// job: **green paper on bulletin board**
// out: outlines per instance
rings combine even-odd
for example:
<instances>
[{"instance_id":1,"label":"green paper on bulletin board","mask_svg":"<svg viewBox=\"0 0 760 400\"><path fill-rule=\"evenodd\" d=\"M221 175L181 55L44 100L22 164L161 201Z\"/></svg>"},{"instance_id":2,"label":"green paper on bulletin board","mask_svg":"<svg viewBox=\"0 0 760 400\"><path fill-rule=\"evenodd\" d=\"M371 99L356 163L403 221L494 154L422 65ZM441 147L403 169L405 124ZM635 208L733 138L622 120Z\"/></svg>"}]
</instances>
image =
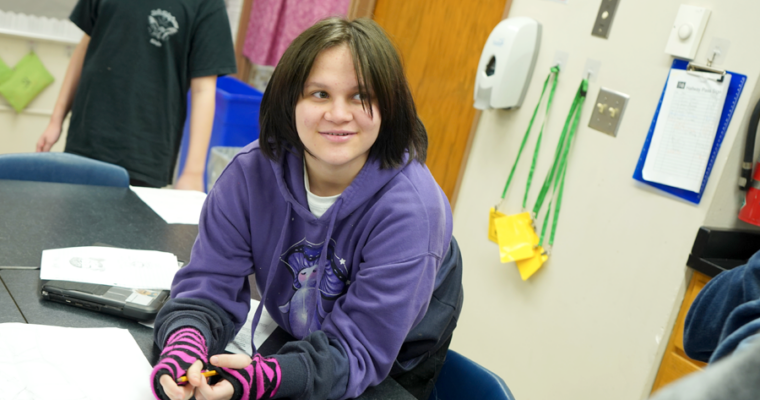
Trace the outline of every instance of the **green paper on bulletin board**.
<instances>
[{"instance_id":1,"label":"green paper on bulletin board","mask_svg":"<svg viewBox=\"0 0 760 400\"><path fill-rule=\"evenodd\" d=\"M13 71L14 70L9 67L8 67L2 59L0 59L0 84L1 84L5 81L12 75Z\"/></svg>"},{"instance_id":2,"label":"green paper on bulletin board","mask_svg":"<svg viewBox=\"0 0 760 400\"><path fill-rule=\"evenodd\" d=\"M0 83L0 95L4 96L9 103L17 112L21 112L39 93L53 82L54 78L47 70L35 53L30 53L19 61L14 68L12 73L4 82Z\"/></svg>"}]
</instances>

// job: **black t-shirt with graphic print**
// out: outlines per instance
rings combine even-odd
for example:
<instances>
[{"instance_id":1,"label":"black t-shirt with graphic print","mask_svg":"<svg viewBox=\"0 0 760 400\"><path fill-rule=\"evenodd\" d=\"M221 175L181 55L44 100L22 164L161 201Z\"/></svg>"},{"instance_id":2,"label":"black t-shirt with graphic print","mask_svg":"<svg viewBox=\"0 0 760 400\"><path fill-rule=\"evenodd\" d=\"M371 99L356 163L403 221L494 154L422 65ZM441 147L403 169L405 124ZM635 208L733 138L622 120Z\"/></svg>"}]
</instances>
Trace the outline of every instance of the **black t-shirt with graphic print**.
<instances>
[{"instance_id":1,"label":"black t-shirt with graphic print","mask_svg":"<svg viewBox=\"0 0 760 400\"><path fill-rule=\"evenodd\" d=\"M158 187L170 183L176 161L187 110L187 94L192 78L236 73L236 65L229 22L223 0L79 0L69 19L91 37L73 104L65 151L123 166L129 171L130 177Z\"/></svg>"}]
</instances>

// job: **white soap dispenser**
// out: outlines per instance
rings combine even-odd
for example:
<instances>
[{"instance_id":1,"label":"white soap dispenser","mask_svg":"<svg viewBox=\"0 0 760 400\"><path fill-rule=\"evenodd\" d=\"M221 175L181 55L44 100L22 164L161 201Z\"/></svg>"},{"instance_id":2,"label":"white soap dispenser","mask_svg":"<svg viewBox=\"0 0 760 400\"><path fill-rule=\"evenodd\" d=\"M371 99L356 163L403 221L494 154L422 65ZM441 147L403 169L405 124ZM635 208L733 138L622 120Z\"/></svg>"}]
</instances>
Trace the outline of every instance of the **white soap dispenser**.
<instances>
[{"instance_id":1,"label":"white soap dispenser","mask_svg":"<svg viewBox=\"0 0 760 400\"><path fill-rule=\"evenodd\" d=\"M475 108L483 110L490 108L508 108L517 107L521 105L534 69L541 38L541 26L537 21L527 17L512 17L501 21L490 34L484 47L478 66L474 92Z\"/></svg>"}]
</instances>

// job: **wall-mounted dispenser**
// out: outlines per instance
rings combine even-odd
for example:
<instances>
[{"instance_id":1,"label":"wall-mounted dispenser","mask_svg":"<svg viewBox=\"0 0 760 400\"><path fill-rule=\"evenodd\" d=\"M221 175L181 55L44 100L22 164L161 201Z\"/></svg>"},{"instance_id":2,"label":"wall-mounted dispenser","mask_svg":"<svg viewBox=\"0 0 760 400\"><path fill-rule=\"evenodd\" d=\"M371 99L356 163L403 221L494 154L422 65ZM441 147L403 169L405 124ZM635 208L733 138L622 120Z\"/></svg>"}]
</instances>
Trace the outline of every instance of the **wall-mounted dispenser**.
<instances>
[{"instance_id":1,"label":"wall-mounted dispenser","mask_svg":"<svg viewBox=\"0 0 760 400\"><path fill-rule=\"evenodd\" d=\"M474 107L482 110L490 108L508 108L517 107L522 104L535 64L540 45L541 33L541 25L536 21L527 17L512 17L501 21L490 34L484 47L479 63L476 78L474 94Z\"/></svg>"}]
</instances>

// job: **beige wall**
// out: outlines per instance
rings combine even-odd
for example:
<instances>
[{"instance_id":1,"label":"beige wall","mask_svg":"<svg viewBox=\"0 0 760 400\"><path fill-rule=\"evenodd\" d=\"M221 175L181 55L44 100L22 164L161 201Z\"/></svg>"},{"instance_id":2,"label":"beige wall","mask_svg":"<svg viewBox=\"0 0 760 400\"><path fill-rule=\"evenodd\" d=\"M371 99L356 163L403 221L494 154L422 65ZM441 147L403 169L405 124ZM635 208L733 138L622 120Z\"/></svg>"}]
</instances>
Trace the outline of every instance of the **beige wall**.
<instances>
[{"instance_id":1,"label":"beige wall","mask_svg":"<svg viewBox=\"0 0 760 400\"><path fill-rule=\"evenodd\" d=\"M510 15L533 17L543 24L542 46L523 109L483 112L457 203L454 230L462 248L465 264L465 307L452 347L504 377L518 400L571 399L596 400L644 398L649 390L687 278L685 263L697 228L703 224L748 227L734 219L742 193L734 190L742 145L733 139L743 138L751 108L760 94L756 87L760 64L756 50L758 3L746 1L694 1L689 3L713 10L697 58L704 62L709 41L715 36L732 41L724 63L716 65L748 75L748 80L701 204L695 206L660 193L631 178L672 59L664 53L665 42L680 2L672 0L621 1L608 41L589 35L600 1L568 0L568 5L545 0L514 0ZM499 264L496 246L486 239L487 211L497 200L549 68L558 50L569 53L569 61L561 76L537 175L542 178L588 57L602 62L600 76L591 84L576 142L572 151L561 218L552 259L529 282L522 282L513 264ZM0 98L0 153L32 151L39 135L46 126L68 63L68 45L41 41L36 44L37 53L56 79L22 114L17 114ZM629 94L631 98L616 139L585 127L600 85ZM11 66L29 51L28 40L0 34L0 56ZM516 212L529 158L525 156L507 206ZM53 150L62 150L63 138Z\"/></svg>"},{"instance_id":2,"label":"beige wall","mask_svg":"<svg viewBox=\"0 0 760 400\"><path fill-rule=\"evenodd\" d=\"M0 154L6 153L33 152L37 140L46 127L48 123L64 77L70 53L73 49L73 45L38 40L34 42L34 49L49 72L54 76L55 81L42 92L37 98L32 101L22 113L18 113L10 107L6 100L0 96ZM30 41L22 37L0 34L0 56L6 64L12 67L24 56L30 52ZM65 132L58 143L53 147L53 151L62 151L65 143Z\"/></svg>"},{"instance_id":3,"label":"beige wall","mask_svg":"<svg viewBox=\"0 0 760 400\"><path fill-rule=\"evenodd\" d=\"M697 229L704 224L748 227L734 222L741 194L735 189L742 143L733 144L737 136L743 141L748 115L760 93L755 89L760 69L757 41L760 31L755 17L760 11L760 3L745 1L692 1L687 4L706 7L712 11L696 60L705 63L708 45L715 36L732 42L723 63L714 65L744 74L749 77L700 205L688 204L631 179L673 58L663 51L681 0L621 1L608 41L590 35L600 1L568 0L567 4L542 0L513 0L510 16L530 16L543 24L543 35L540 54L523 108L483 112L477 131L455 211L455 233L461 246L465 264L465 307L451 347L501 375L519 400L570 399L596 400L645 398L649 391L689 274L685 264ZM499 264L497 246L486 239L488 209L497 202L540 92L540 88L558 51L569 53L568 63L560 78L537 174L542 180L588 58L601 61L600 75L590 88L568 168L564 200L553 255L543 269L527 282L522 282L514 264ZM601 85L631 96L616 139L587 127L593 104ZM518 212L530 156L525 154L506 204L510 212ZM540 183L535 183L528 203L532 205ZM533 134L527 149L531 150L537 133Z\"/></svg>"}]
</instances>

